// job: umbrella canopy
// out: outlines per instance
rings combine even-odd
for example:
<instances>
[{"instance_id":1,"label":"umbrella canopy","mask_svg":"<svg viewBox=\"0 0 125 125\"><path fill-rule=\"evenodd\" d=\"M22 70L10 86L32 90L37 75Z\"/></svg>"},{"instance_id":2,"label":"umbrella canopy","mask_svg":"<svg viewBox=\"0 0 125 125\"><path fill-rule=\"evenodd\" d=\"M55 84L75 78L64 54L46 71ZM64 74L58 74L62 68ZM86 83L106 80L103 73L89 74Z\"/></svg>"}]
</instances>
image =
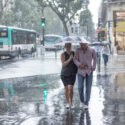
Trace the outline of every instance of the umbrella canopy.
<instances>
[{"instance_id":1,"label":"umbrella canopy","mask_svg":"<svg viewBox=\"0 0 125 125\"><path fill-rule=\"evenodd\" d=\"M105 45L109 45L111 43L108 41L102 41L102 44Z\"/></svg>"},{"instance_id":2,"label":"umbrella canopy","mask_svg":"<svg viewBox=\"0 0 125 125\"><path fill-rule=\"evenodd\" d=\"M103 45L102 42L94 42L90 44L94 46L95 44L95 46L98 45Z\"/></svg>"},{"instance_id":3,"label":"umbrella canopy","mask_svg":"<svg viewBox=\"0 0 125 125\"><path fill-rule=\"evenodd\" d=\"M69 36L68 37L64 37L62 40L62 42L66 43L70 43L75 42L73 38Z\"/></svg>"},{"instance_id":4,"label":"umbrella canopy","mask_svg":"<svg viewBox=\"0 0 125 125\"><path fill-rule=\"evenodd\" d=\"M55 44L59 46L64 46L66 42L67 43L71 43L74 48L78 48L80 45L80 43L86 43L90 44L91 43L87 41L84 37L78 36L68 36L61 39L62 42Z\"/></svg>"}]
</instances>

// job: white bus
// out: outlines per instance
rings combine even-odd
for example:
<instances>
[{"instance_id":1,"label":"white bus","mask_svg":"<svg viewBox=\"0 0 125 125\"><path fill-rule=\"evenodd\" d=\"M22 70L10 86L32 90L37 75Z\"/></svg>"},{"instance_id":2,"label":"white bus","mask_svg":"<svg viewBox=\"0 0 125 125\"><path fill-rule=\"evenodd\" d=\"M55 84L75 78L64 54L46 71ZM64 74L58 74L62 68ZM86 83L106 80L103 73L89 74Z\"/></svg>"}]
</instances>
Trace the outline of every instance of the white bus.
<instances>
[{"instance_id":1,"label":"white bus","mask_svg":"<svg viewBox=\"0 0 125 125\"><path fill-rule=\"evenodd\" d=\"M30 54L36 50L36 31L32 30L25 29L13 27L1 26L0 27L0 57L3 56L8 56L13 57L26 54Z\"/></svg>"},{"instance_id":2,"label":"white bus","mask_svg":"<svg viewBox=\"0 0 125 125\"><path fill-rule=\"evenodd\" d=\"M45 49L48 50L56 50L54 49L58 50L61 49L60 46L57 46L56 43L62 42L61 39L62 41L62 36L58 35L54 35L48 34L50 35L45 35L44 40Z\"/></svg>"}]
</instances>

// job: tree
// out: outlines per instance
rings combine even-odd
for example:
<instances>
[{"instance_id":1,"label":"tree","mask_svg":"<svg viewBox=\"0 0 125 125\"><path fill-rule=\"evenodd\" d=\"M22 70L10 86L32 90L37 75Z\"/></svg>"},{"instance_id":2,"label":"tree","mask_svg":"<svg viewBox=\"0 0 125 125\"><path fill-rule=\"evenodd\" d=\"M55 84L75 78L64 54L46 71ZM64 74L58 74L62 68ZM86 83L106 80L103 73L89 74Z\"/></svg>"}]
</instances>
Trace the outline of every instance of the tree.
<instances>
[{"instance_id":1,"label":"tree","mask_svg":"<svg viewBox=\"0 0 125 125\"><path fill-rule=\"evenodd\" d=\"M12 25L24 28L33 29L37 29L38 27L37 28L35 27L40 25L40 20L39 15L41 14L37 12L37 3L33 0L26 0L28 1L24 0L15 0L14 5L14 6L11 10L13 14L12 17ZM39 25L37 25L38 23L39 21Z\"/></svg>"},{"instance_id":2,"label":"tree","mask_svg":"<svg viewBox=\"0 0 125 125\"><path fill-rule=\"evenodd\" d=\"M45 29L46 32L44 33L49 33L52 34L50 33L57 34L61 34L63 29L62 24L60 20L56 14L51 10L51 8L46 7L45 10L46 13L44 13L44 16L46 20L46 24Z\"/></svg>"},{"instance_id":3,"label":"tree","mask_svg":"<svg viewBox=\"0 0 125 125\"><path fill-rule=\"evenodd\" d=\"M88 8L87 9L81 12L80 17L80 26L81 26L83 31L85 32L86 36L92 36L92 35L94 32L94 25L92 20L92 16L91 13Z\"/></svg>"},{"instance_id":4,"label":"tree","mask_svg":"<svg viewBox=\"0 0 125 125\"><path fill-rule=\"evenodd\" d=\"M0 0L0 20L1 24L5 25L7 23L6 16L8 16L8 13L10 13L10 9L13 4L13 2L9 0Z\"/></svg>"},{"instance_id":5,"label":"tree","mask_svg":"<svg viewBox=\"0 0 125 125\"><path fill-rule=\"evenodd\" d=\"M81 0L37 0L41 7L45 6L43 5L50 7L57 15L61 21L64 27L66 34L67 35L69 35L69 31L67 25L69 22L69 25L72 20L73 19L74 19L79 9L80 11L81 7Z\"/></svg>"},{"instance_id":6,"label":"tree","mask_svg":"<svg viewBox=\"0 0 125 125\"><path fill-rule=\"evenodd\" d=\"M0 11L0 14L2 14L0 20L0 24L8 26L12 26L19 27L27 29L33 29L40 33L42 31L41 26L41 22L42 12L38 3L36 0L14 0L11 3L9 1L12 1L12 0L8 0L8 1L7 5L3 7L0 7L0 10L4 10L4 11ZM61 22L57 16L50 8L46 7L45 10L46 12L44 16L46 17L46 28L45 26L46 33L61 33L62 29L62 25ZM1 0L0 1L0 6L2 6L3 4ZM8 5L9 7L9 8L7 7ZM8 11L5 11L6 9ZM11 7L10 5L11 4ZM5 9L2 9L3 8Z\"/></svg>"}]
</instances>

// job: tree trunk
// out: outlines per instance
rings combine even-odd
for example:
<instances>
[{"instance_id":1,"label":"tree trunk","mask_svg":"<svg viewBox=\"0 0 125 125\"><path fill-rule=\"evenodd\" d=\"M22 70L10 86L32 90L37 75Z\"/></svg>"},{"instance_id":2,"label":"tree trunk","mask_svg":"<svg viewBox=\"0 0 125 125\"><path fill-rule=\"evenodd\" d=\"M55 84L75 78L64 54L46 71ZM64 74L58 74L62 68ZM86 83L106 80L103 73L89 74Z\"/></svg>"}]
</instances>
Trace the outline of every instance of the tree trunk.
<instances>
[{"instance_id":1,"label":"tree trunk","mask_svg":"<svg viewBox=\"0 0 125 125\"><path fill-rule=\"evenodd\" d=\"M67 25L67 23L63 20L62 19L63 26L65 30L66 36L69 36L69 31Z\"/></svg>"}]
</instances>

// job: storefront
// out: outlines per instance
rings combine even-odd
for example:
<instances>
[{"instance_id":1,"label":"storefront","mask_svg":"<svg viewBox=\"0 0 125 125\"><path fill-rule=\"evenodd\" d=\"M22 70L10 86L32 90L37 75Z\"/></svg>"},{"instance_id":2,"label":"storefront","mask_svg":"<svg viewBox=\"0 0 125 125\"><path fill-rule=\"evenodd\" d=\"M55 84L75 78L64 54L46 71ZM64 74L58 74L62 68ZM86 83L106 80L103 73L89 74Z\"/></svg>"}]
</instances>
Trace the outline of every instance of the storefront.
<instances>
[{"instance_id":1,"label":"storefront","mask_svg":"<svg viewBox=\"0 0 125 125\"><path fill-rule=\"evenodd\" d=\"M121 51L125 51L125 10L123 11L124 10L120 11L113 11L113 20L117 19L116 20L116 34L117 48L118 52ZM113 31L113 33L115 33L114 24L112 25Z\"/></svg>"}]
</instances>

